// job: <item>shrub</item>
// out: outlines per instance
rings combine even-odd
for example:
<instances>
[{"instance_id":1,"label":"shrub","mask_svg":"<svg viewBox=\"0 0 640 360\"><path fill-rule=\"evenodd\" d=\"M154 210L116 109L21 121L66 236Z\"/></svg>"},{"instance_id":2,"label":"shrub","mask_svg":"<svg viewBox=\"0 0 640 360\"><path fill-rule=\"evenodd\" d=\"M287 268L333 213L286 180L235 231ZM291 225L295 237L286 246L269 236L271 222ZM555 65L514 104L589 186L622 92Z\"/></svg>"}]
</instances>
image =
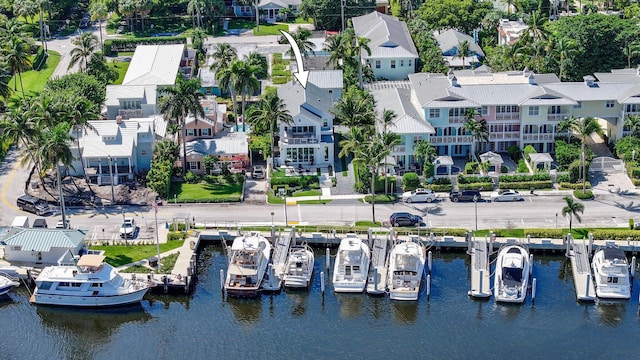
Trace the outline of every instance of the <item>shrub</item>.
<instances>
[{"instance_id":1,"label":"shrub","mask_svg":"<svg viewBox=\"0 0 640 360\"><path fill-rule=\"evenodd\" d=\"M272 79L272 83L276 85L281 85L286 83L289 81L289 77L279 76L274 76Z\"/></svg>"},{"instance_id":2,"label":"shrub","mask_svg":"<svg viewBox=\"0 0 640 360\"><path fill-rule=\"evenodd\" d=\"M633 218L630 218L629 221L629 227L632 231L634 228L634 222Z\"/></svg>"},{"instance_id":3,"label":"shrub","mask_svg":"<svg viewBox=\"0 0 640 360\"><path fill-rule=\"evenodd\" d=\"M517 171L520 172L524 173L529 172L529 169L524 160L525 159L520 159L518 160Z\"/></svg>"},{"instance_id":4,"label":"shrub","mask_svg":"<svg viewBox=\"0 0 640 360\"><path fill-rule=\"evenodd\" d=\"M635 167L631 169L632 178L636 179L640 178L640 167Z\"/></svg>"},{"instance_id":5,"label":"shrub","mask_svg":"<svg viewBox=\"0 0 640 360\"><path fill-rule=\"evenodd\" d=\"M467 162L465 165L464 173L467 174L475 174L479 173L479 163L477 162Z\"/></svg>"},{"instance_id":6,"label":"shrub","mask_svg":"<svg viewBox=\"0 0 640 360\"><path fill-rule=\"evenodd\" d=\"M170 241L180 240L184 240L187 238L187 234L184 230L185 224L181 223L183 230L177 232L173 231L170 231L167 235L167 240Z\"/></svg>"},{"instance_id":7,"label":"shrub","mask_svg":"<svg viewBox=\"0 0 640 360\"><path fill-rule=\"evenodd\" d=\"M420 185L420 180L418 175L414 172L408 172L403 175L402 180L402 190L405 191L411 191L419 187Z\"/></svg>"},{"instance_id":8,"label":"shrub","mask_svg":"<svg viewBox=\"0 0 640 360\"><path fill-rule=\"evenodd\" d=\"M197 183L201 180L201 178L200 176L193 173L193 172L190 171L186 173L184 177L184 182L192 184Z\"/></svg>"},{"instance_id":9,"label":"shrub","mask_svg":"<svg viewBox=\"0 0 640 360\"><path fill-rule=\"evenodd\" d=\"M580 191L583 187L582 183L577 183L562 182L561 181L560 186L562 189L580 189ZM588 189L592 188L591 187L590 181L589 183L587 180L586 187Z\"/></svg>"},{"instance_id":10,"label":"shrub","mask_svg":"<svg viewBox=\"0 0 640 360\"><path fill-rule=\"evenodd\" d=\"M525 156L527 160L530 160L529 155L533 153L537 153L537 150L531 145L527 145L523 150Z\"/></svg>"},{"instance_id":11,"label":"shrub","mask_svg":"<svg viewBox=\"0 0 640 360\"><path fill-rule=\"evenodd\" d=\"M429 188L435 192L451 192L453 187L451 184L432 184L427 187Z\"/></svg>"},{"instance_id":12,"label":"shrub","mask_svg":"<svg viewBox=\"0 0 640 360\"><path fill-rule=\"evenodd\" d=\"M531 175L503 175L499 176L499 182L504 182L508 183L512 182L516 182L539 181L545 181L550 180L550 175L543 173L538 173Z\"/></svg>"},{"instance_id":13,"label":"shrub","mask_svg":"<svg viewBox=\"0 0 640 360\"><path fill-rule=\"evenodd\" d=\"M534 228L534 229L527 228L526 230L526 234L531 236L533 238L562 238L563 234L563 230L561 229L538 229Z\"/></svg>"},{"instance_id":14,"label":"shrub","mask_svg":"<svg viewBox=\"0 0 640 360\"><path fill-rule=\"evenodd\" d=\"M522 153L519 146L517 145L512 145L507 149L507 153L509 154L513 161L516 161L520 159L522 155Z\"/></svg>"},{"instance_id":15,"label":"shrub","mask_svg":"<svg viewBox=\"0 0 640 360\"><path fill-rule=\"evenodd\" d=\"M636 230L618 229L593 229L591 232L595 240L625 240L628 238L635 241L640 240L640 231Z\"/></svg>"},{"instance_id":16,"label":"shrub","mask_svg":"<svg viewBox=\"0 0 640 360\"><path fill-rule=\"evenodd\" d=\"M585 190L583 193L582 189L577 189L573 191L574 198L575 197L581 200L588 200L593 199L593 194L591 190Z\"/></svg>"},{"instance_id":17,"label":"shrub","mask_svg":"<svg viewBox=\"0 0 640 360\"><path fill-rule=\"evenodd\" d=\"M501 188L509 188L519 190L528 190L532 188L537 189L552 189L552 180L545 180L543 181L537 181L515 182L506 183L500 184Z\"/></svg>"},{"instance_id":18,"label":"shrub","mask_svg":"<svg viewBox=\"0 0 640 360\"><path fill-rule=\"evenodd\" d=\"M458 179L458 183L461 184L481 183L485 183L487 182L492 183L492 178L488 176L459 176Z\"/></svg>"}]
</instances>

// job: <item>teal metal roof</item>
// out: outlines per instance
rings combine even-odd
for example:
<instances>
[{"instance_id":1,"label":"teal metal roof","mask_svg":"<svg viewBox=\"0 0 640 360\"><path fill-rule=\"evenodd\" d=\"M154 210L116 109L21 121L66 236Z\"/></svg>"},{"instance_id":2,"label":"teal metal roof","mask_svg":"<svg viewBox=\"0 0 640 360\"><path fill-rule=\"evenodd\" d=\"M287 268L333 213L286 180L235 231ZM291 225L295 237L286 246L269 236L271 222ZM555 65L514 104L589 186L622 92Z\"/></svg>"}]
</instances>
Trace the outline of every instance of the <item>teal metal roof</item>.
<instances>
[{"instance_id":1,"label":"teal metal roof","mask_svg":"<svg viewBox=\"0 0 640 360\"><path fill-rule=\"evenodd\" d=\"M24 229L14 228L7 233L3 241L8 246L20 246L23 251L30 251L49 252L51 248L75 248L84 242L85 232L78 230L52 229Z\"/></svg>"}]
</instances>

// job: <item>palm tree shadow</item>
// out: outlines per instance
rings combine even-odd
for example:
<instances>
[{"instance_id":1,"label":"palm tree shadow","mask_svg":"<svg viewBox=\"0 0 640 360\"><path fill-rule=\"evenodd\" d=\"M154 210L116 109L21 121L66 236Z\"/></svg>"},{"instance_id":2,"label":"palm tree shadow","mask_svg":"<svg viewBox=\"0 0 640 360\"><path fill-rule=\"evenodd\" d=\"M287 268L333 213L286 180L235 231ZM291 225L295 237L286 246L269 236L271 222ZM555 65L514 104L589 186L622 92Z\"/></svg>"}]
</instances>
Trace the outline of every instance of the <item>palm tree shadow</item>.
<instances>
[{"instance_id":1,"label":"palm tree shadow","mask_svg":"<svg viewBox=\"0 0 640 360\"><path fill-rule=\"evenodd\" d=\"M627 204L618 201L614 201L614 205L619 208L627 211L634 212L640 212L640 203L636 203L633 201L631 201Z\"/></svg>"},{"instance_id":2,"label":"palm tree shadow","mask_svg":"<svg viewBox=\"0 0 640 360\"><path fill-rule=\"evenodd\" d=\"M436 203L438 204L431 205L427 205L421 208L418 207L414 205L409 206L416 211L421 215L423 216L427 214L431 216L443 216L447 215L444 212L442 207L440 203Z\"/></svg>"}]
</instances>

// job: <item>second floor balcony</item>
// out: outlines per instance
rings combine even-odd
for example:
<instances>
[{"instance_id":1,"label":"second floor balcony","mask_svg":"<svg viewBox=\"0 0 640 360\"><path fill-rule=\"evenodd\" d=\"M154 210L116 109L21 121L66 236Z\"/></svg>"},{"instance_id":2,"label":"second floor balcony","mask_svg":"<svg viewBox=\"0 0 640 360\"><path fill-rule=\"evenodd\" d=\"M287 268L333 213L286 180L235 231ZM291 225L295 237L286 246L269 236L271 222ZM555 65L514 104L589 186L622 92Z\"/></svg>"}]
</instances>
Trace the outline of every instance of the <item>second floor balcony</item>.
<instances>
[{"instance_id":1,"label":"second floor balcony","mask_svg":"<svg viewBox=\"0 0 640 360\"><path fill-rule=\"evenodd\" d=\"M431 143L434 144L442 144L465 143L471 143L472 141L472 137L467 135L453 136L436 136L432 135L430 139Z\"/></svg>"},{"instance_id":2,"label":"second floor balcony","mask_svg":"<svg viewBox=\"0 0 640 360\"><path fill-rule=\"evenodd\" d=\"M118 115L122 117L122 119L140 118L144 116L143 115L142 109L119 109L118 111Z\"/></svg>"},{"instance_id":3,"label":"second floor balcony","mask_svg":"<svg viewBox=\"0 0 640 360\"><path fill-rule=\"evenodd\" d=\"M489 136L489 140L515 140L520 138L520 134L517 130L516 132L510 131L512 132L500 132L490 133Z\"/></svg>"},{"instance_id":4,"label":"second floor balcony","mask_svg":"<svg viewBox=\"0 0 640 360\"><path fill-rule=\"evenodd\" d=\"M560 114L554 114L550 113L548 114L547 115L547 120L550 121L562 121L570 116L567 115L569 114L564 113Z\"/></svg>"},{"instance_id":5,"label":"second floor balcony","mask_svg":"<svg viewBox=\"0 0 640 360\"><path fill-rule=\"evenodd\" d=\"M316 136L315 132L300 132L284 131L284 135L281 139L282 142L286 144L314 144L319 142L319 140Z\"/></svg>"},{"instance_id":6,"label":"second floor balcony","mask_svg":"<svg viewBox=\"0 0 640 360\"><path fill-rule=\"evenodd\" d=\"M523 134L523 141L551 141L555 140L555 138L556 134L552 133L527 133Z\"/></svg>"}]
</instances>

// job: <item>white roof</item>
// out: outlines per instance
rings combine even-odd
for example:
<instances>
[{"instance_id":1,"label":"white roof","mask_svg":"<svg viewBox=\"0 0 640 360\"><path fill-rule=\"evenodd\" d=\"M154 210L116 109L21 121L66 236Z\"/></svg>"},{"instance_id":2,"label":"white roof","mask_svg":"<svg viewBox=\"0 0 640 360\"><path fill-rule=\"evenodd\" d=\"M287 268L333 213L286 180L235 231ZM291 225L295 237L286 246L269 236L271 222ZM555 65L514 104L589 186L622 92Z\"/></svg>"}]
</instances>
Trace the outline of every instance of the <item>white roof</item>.
<instances>
[{"instance_id":1,"label":"white roof","mask_svg":"<svg viewBox=\"0 0 640 360\"><path fill-rule=\"evenodd\" d=\"M126 157L131 156L138 141L153 142L154 138L153 134L155 129L156 136L166 132L166 124L161 115L150 118L146 118L122 120L118 125L116 120L107 120L91 121L87 122L96 130L86 129L79 134L79 144L83 151L83 157L88 158L106 158L107 156L118 157ZM70 131L73 138L77 135L75 131ZM75 148L75 141L71 147Z\"/></svg>"},{"instance_id":2,"label":"white roof","mask_svg":"<svg viewBox=\"0 0 640 360\"><path fill-rule=\"evenodd\" d=\"M417 50L409 33L406 23L392 16L384 14L375 11L368 14L351 18L356 36L369 38L371 40L368 45L371 50L371 56L365 55L364 57L378 58L405 57L417 58L418 54Z\"/></svg>"},{"instance_id":3,"label":"white roof","mask_svg":"<svg viewBox=\"0 0 640 360\"><path fill-rule=\"evenodd\" d=\"M142 104L156 104L156 85L148 85L144 86L134 85L107 85L106 88L105 105L112 106L120 106L120 99L127 100L125 99L141 100Z\"/></svg>"},{"instance_id":4,"label":"white roof","mask_svg":"<svg viewBox=\"0 0 640 360\"><path fill-rule=\"evenodd\" d=\"M186 144L187 155L195 153L203 156L208 155L219 155L226 154L230 155L239 154L248 154L248 137L245 133L241 132L225 133L217 133L216 137L208 139L200 139L191 141Z\"/></svg>"},{"instance_id":5,"label":"white roof","mask_svg":"<svg viewBox=\"0 0 640 360\"><path fill-rule=\"evenodd\" d=\"M411 101L411 90L400 88L393 88L395 89L378 90L371 92L375 100L377 111L380 117L385 110L392 110L396 116L394 124L389 127L388 131L395 133L399 135L404 134L432 134L436 132L430 123L422 119L420 114ZM380 122L377 123L378 131L382 131L382 126Z\"/></svg>"},{"instance_id":6,"label":"white roof","mask_svg":"<svg viewBox=\"0 0 640 360\"><path fill-rule=\"evenodd\" d=\"M173 85L177 76L184 49L184 44L171 44L169 45L141 45L137 46L122 84L125 85Z\"/></svg>"},{"instance_id":7,"label":"white roof","mask_svg":"<svg viewBox=\"0 0 640 360\"><path fill-rule=\"evenodd\" d=\"M469 42L469 50L474 53L484 57L484 54L480 46L474 42L474 39L470 36L453 29L449 29L439 34L435 34L435 38L440 48L443 53L448 51L456 47L461 43L465 41Z\"/></svg>"}]
</instances>

